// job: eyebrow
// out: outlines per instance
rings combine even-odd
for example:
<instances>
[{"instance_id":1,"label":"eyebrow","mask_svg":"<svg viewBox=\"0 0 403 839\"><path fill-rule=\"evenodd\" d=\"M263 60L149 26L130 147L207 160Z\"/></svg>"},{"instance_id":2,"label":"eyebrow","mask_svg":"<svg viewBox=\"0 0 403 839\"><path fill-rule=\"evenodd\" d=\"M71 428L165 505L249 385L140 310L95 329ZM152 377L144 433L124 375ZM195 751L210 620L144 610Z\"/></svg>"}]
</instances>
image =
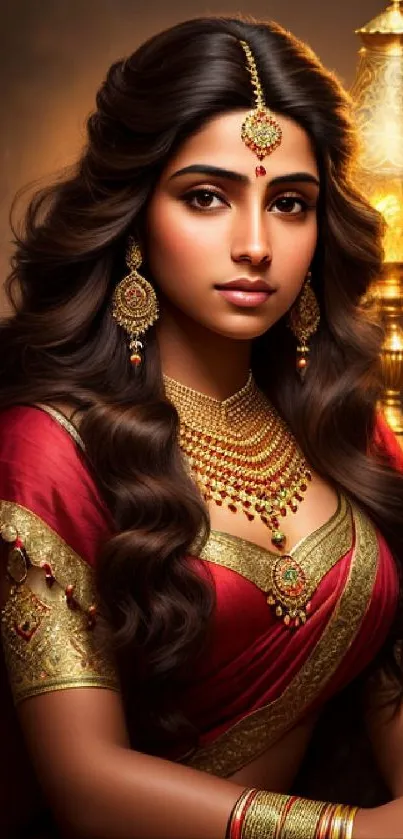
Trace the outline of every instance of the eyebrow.
<instances>
[{"instance_id":1,"label":"eyebrow","mask_svg":"<svg viewBox=\"0 0 403 839\"><path fill-rule=\"evenodd\" d=\"M211 175L244 184L250 184L250 178L243 174L215 166L204 164L193 164L179 170L170 176L170 180L174 179L187 174L202 174ZM319 187L320 183L316 177L307 172L295 172L275 177L269 181L269 186L273 186L285 183L312 183Z\"/></svg>"}]
</instances>

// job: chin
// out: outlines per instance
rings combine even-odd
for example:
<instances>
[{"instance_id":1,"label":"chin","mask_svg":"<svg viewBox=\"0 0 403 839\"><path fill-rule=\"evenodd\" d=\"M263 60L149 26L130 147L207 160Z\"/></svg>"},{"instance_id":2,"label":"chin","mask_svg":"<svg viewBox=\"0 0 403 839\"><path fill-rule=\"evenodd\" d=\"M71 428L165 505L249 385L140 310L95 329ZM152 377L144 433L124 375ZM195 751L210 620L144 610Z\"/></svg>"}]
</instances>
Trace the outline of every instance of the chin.
<instances>
[{"instance_id":1,"label":"chin","mask_svg":"<svg viewBox=\"0 0 403 839\"><path fill-rule=\"evenodd\" d=\"M251 341L259 337L269 330L274 322L255 324L245 322L244 324L239 323L231 326L219 325L216 324L207 326L211 331L223 337L232 340L247 341Z\"/></svg>"}]
</instances>

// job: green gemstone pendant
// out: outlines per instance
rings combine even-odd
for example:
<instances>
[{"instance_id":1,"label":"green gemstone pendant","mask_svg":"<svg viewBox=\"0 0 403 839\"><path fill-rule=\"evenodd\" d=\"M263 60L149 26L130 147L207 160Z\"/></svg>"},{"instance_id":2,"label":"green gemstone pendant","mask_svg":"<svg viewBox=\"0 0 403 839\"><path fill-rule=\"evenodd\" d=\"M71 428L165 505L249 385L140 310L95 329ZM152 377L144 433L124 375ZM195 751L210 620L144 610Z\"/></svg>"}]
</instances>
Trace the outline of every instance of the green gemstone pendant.
<instances>
[{"instance_id":1,"label":"green gemstone pendant","mask_svg":"<svg viewBox=\"0 0 403 839\"><path fill-rule=\"evenodd\" d=\"M285 540L285 535L282 531L275 530L272 534L271 540L274 545L278 547L281 547Z\"/></svg>"}]
</instances>

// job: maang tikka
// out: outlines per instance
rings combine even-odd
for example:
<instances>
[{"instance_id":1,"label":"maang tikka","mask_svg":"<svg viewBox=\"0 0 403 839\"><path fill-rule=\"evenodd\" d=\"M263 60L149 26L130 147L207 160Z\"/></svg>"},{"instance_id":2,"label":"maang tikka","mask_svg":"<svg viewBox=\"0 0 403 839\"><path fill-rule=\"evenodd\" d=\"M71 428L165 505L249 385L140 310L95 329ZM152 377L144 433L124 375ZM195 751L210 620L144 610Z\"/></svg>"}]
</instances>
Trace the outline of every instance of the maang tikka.
<instances>
[{"instance_id":1,"label":"maang tikka","mask_svg":"<svg viewBox=\"0 0 403 839\"><path fill-rule=\"evenodd\" d=\"M298 342L296 367L302 381L304 380L309 361L309 354L310 350L308 342L317 330L320 322L320 311L317 299L311 285L311 272L309 271L302 290L289 314L288 324Z\"/></svg>"},{"instance_id":2,"label":"maang tikka","mask_svg":"<svg viewBox=\"0 0 403 839\"><path fill-rule=\"evenodd\" d=\"M256 107L248 113L242 125L241 136L246 146L250 148L261 161L270 154L282 143L282 130L277 120L265 103L262 86L258 74L256 62L249 46L246 41L239 41L246 55L247 64L255 94ZM256 176L265 175L267 170L261 165L256 167Z\"/></svg>"},{"instance_id":3,"label":"maang tikka","mask_svg":"<svg viewBox=\"0 0 403 839\"><path fill-rule=\"evenodd\" d=\"M139 366L143 359L141 352L144 347L141 337L158 318L159 312L158 302L154 287L138 272L142 262L142 254L139 246L133 239L129 237L126 258L126 262L129 272L117 285L114 292L112 302L112 312L115 319L129 334L130 360L135 367Z\"/></svg>"}]
</instances>

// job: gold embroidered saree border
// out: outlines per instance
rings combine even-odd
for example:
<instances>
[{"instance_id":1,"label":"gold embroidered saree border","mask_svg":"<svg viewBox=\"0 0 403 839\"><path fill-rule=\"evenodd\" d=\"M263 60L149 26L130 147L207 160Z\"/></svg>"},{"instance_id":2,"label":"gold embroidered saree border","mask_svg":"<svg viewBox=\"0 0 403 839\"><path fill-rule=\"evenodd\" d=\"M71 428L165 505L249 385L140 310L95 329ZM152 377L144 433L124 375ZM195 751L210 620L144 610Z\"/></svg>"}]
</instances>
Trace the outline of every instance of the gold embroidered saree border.
<instances>
[{"instance_id":1,"label":"gold embroidered saree border","mask_svg":"<svg viewBox=\"0 0 403 839\"><path fill-rule=\"evenodd\" d=\"M0 501L0 528L7 525L14 526L32 564L40 568L43 563L49 563L59 584L64 588L69 585L74 585L74 598L85 611L95 602L95 590L93 570L57 533L40 518L28 509L14 502Z\"/></svg>"},{"instance_id":2,"label":"gold embroidered saree border","mask_svg":"<svg viewBox=\"0 0 403 839\"><path fill-rule=\"evenodd\" d=\"M63 414L52 406L38 403L34 406L46 413L64 429L72 438L79 448L83 451L85 451L85 445L77 429L69 419Z\"/></svg>"},{"instance_id":3,"label":"gold embroidered saree border","mask_svg":"<svg viewBox=\"0 0 403 839\"><path fill-rule=\"evenodd\" d=\"M303 539L287 554L296 558L306 574L306 598L310 598L322 579L341 557L345 555L352 546L353 532L351 509L344 496L339 496L339 503L336 513L323 525L311 534ZM273 564L279 560L280 555L241 538L213 530L199 556L203 559L225 567L241 575L265 592L270 590ZM323 550L323 544L326 540L326 551Z\"/></svg>"},{"instance_id":4,"label":"gold embroidered saree border","mask_svg":"<svg viewBox=\"0 0 403 839\"><path fill-rule=\"evenodd\" d=\"M118 691L119 689L116 679L109 679L104 676L101 678L98 676L86 677L80 676L80 678L47 680L46 684L39 683L37 687L30 686L26 691L17 692L14 685L12 688L13 696L15 705L17 705L25 699L67 689L94 688Z\"/></svg>"},{"instance_id":5,"label":"gold embroidered saree border","mask_svg":"<svg viewBox=\"0 0 403 839\"><path fill-rule=\"evenodd\" d=\"M199 749L189 757L183 758L182 762L195 768L223 777L228 777L259 756L298 722L317 696L337 670L356 637L370 602L376 577L378 561L378 541L374 526L355 505L351 505L355 527L356 540L347 580L343 592L319 641L303 666L279 698L245 717L210 744Z\"/></svg>"}]
</instances>

